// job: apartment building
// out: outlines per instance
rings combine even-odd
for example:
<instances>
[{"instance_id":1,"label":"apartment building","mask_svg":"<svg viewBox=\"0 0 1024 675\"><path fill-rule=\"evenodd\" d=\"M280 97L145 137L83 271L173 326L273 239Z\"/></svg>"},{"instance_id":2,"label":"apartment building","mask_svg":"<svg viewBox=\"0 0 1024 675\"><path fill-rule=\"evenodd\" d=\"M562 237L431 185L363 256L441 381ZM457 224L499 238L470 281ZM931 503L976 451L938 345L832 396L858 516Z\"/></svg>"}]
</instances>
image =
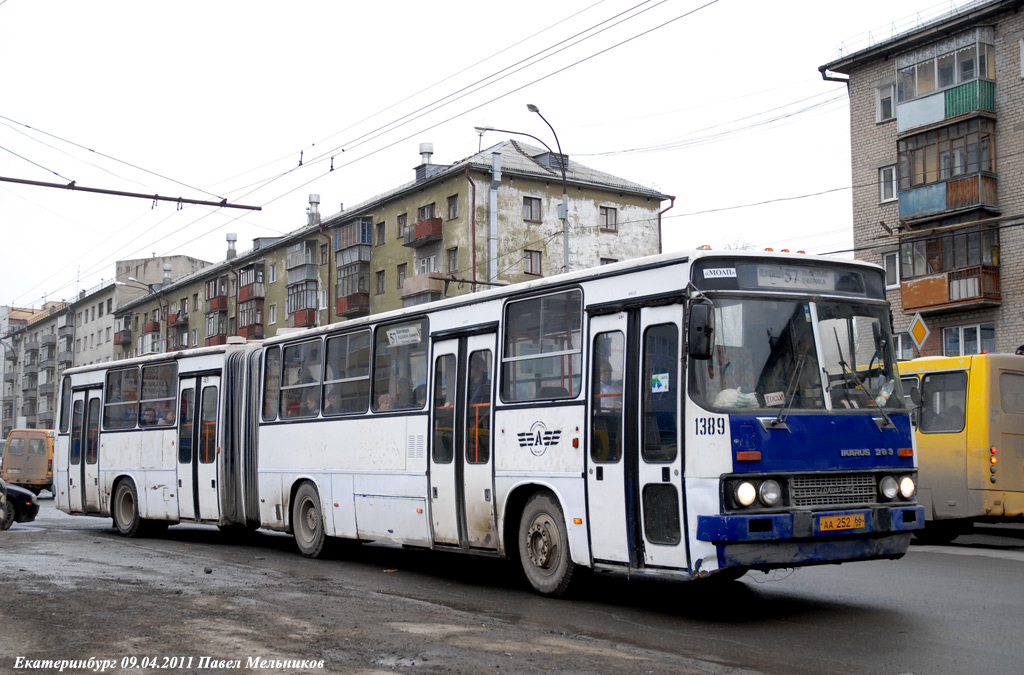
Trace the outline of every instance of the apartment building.
<instances>
[{"instance_id":1,"label":"apartment building","mask_svg":"<svg viewBox=\"0 0 1024 675\"><path fill-rule=\"evenodd\" d=\"M56 402L61 374L66 368L113 360L115 308L146 293L153 283L191 275L211 263L186 256L169 256L117 261L115 278L80 292L72 302L47 302L40 310L5 308L7 318L0 342L4 349L4 372L3 397L0 403L0 424L4 437L12 427L51 428L55 425Z\"/></svg>"},{"instance_id":2,"label":"apartment building","mask_svg":"<svg viewBox=\"0 0 1024 675\"><path fill-rule=\"evenodd\" d=\"M661 252L661 213L672 205L672 197L517 141L505 141L454 164L434 164L432 145L422 143L413 181L361 204L326 217L320 215L320 196L311 194L305 226L282 237L256 239L251 250L236 252L234 235L229 235L226 259L183 279L148 286L145 295L117 307L113 358L225 343L230 335L254 339L275 336L280 329L311 327L468 293L501 284L561 273L567 256L573 270ZM568 209L560 212L563 194L568 195Z\"/></svg>"},{"instance_id":3,"label":"apartment building","mask_svg":"<svg viewBox=\"0 0 1024 675\"><path fill-rule=\"evenodd\" d=\"M1012 352L1024 343L1024 273L1024 135L1024 17L1021 0L982 0L819 67L824 79L847 82L850 105L855 256L885 266L902 359L922 355L963 355L983 352Z\"/></svg>"}]
</instances>

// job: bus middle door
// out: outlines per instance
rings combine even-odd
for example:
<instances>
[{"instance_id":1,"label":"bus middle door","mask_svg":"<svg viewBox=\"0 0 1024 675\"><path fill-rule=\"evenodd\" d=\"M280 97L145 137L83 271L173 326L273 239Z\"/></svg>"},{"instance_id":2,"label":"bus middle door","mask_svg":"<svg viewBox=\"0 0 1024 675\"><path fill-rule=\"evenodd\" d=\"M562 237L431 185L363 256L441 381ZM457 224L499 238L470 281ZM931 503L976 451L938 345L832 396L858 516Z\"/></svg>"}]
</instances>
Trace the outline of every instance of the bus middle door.
<instances>
[{"instance_id":1,"label":"bus middle door","mask_svg":"<svg viewBox=\"0 0 1024 675\"><path fill-rule=\"evenodd\" d=\"M218 521L220 517L218 481L219 456L217 427L218 417L218 396L220 377L215 375L182 377L179 384L181 407L178 425L178 461L177 465L179 517L184 520L209 521Z\"/></svg>"},{"instance_id":2,"label":"bus middle door","mask_svg":"<svg viewBox=\"0 0 1024 675\"><path fill-rule=\"evenodd\" d=\"M469 548L495 550L498 546L493 487L493 460L491 431L493 419L493 369L496 334L489 333L440 341L434 345L433 391L431 396L432 432L430 467L430 501L435 543Z\"/></svg>"}]
</instances>

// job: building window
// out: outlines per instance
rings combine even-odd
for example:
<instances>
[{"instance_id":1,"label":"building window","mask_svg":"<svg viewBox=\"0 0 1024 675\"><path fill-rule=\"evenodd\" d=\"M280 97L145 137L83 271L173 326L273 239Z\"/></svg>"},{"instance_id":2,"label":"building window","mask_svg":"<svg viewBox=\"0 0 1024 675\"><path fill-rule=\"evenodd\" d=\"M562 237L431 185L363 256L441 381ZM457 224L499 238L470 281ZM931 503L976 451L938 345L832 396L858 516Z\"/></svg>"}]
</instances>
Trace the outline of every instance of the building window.
<instances>
[{"instance_id":1,"label":"building window","mask_svg":"<svg viewBox=\"0 0 1024 675\"><path fill-rule=\"evenodd\" d=\"M274 283L277 279L277 264L275 263L269 266L269 283Z\"/></svg>"},{"instance_id":2,"label":"building window","mask_svg":"<svg viewBox=\"0 0 1024 675\"><path fill-rule=\"evenodd\" d=\"M418 208L418 221L422 221L429 220L435 218L435 204L431 202L431 204Z\"/></svg>"},{"instance_id":3,"label":"building window","mask_svg":"<svg viewBox=\"0 0 1024 675\"><path fill-rule=\"evenodd\" d=\"M385 293L385 270L381 270L376 273L376 294L381 295Z\"/></svg>"},{"instance_id":4,"label":"building window","mask_svg":"<svg viewBox=\"0 0 1024 675\"><path fill-rule=\"evenodd\" d=\"M899 256L897 251L883 254L883 266L885 270L886 288L889 289L899 288L899 276L898 272L899 268L898 260Z\"/></svg>"},{"instance_id":5,"label":"building window","mask_svg":"<svg viewBox=\"0 0 1024 675\"><path fill-rule=\"evenodd\" d=\"M448 259L447 269L448 273L452 274L458 271L458 247L447 249L447 261Z\"/></svg>"},{"instance_id":6,"label":"building window","mask_svg":"<svg viewBox=\"0 0 1024 675\"><path fill-rule=\"evenodd\" d=\"M876 89L876 122L879 123L895 119L895 84L888 84Z\"/></svg>"},{"instance_id":7,"label":"building window","mask_svg":"<svg viewBox=\"0 0 1024 675\"><path fill-rule=\"evenodd\" d=\"M911 336L907 333L899 333L895 336L896 344L897 358L900 360L909 360L914 358L914 345Z\"/></svg>"},{"instance_id":8,"label":"building window","mask_svg":"<svg viewBox=\"0 0 1024 675\"><path fill-rule=\"evenodd\" d=\"M447 219L450 220L456 219L458 216L458 195L452 195L447 198L447 210L448 212Z\"/></svg>"},{"instance_id":9,"label":"building window","mask_svg":"<svg viewBox=\"0 0 1024 675\"><path fill-rule=\"evenodd\" d=\"M275 325L277 322L277 315L276 304L269 305L268 316L268 325Z\"/></svg>"},{"instance_id":10,"label":"building window","mask_svg":"<svg viewBox=\"0 0 1024 675\"><path fill-rule=\"evenodd\" d=\"M537 275L542 275L541 260L541 251L524 250L524 271L526 274Z\"/></svg>"},{"instance_id":11,"label":"building window","mask_svg":"<svg viewBox=\"0 0 1024 675\"><path fill-rule=\"evenodd\" d=\"M879 168L880 202L885 202L897 199L897 191L896 178L897 174L895 165Z\"/></svg>"},{"instance_id":12,"label":"building window","mask_svg":"<svg viewBox=\"0 0 1024 675\"><path fill-rule=\"evenodd\" d=\"M397 289L403 289L406 278L407 272L407 264L404 263L397 266Z\"/></svg>"},{"instance_id":13,"label":"building window","mask_svg":"<svg viewBox=\"0 0 1024 675\"><path fill-rule=\"evenodd\" d=\"M524 197L523 204L523 219L527 221L533 221L537 222L541 221L541 200L538 198L528 197Z\"/></svg>"},{"instance_id":14,"label":"building window","mask_svg":"<svg viewBox=\"0 0 1024 675\"><path fill-rule=\"evenodd\" d=\"M609 258L600 258L600 265L608 265L613 264L618 262L618 260L617 259Z\"/></svg>"},{"instance_id":15,"label":"building window","mask_svg":"<svg viewBox=\"0 0 1024 675\"><path fill-rule=\"evenodd\" d=\"M320 294L320 299L319 310L323 310L327 309L329 301L329 291L326 289L321 289Z\"/></svg>"},{"instance_id":16,"label":"building window","mask_svg":"<svg viewBox=\"0 0 1024 675\"><path fill-rule=\"evenodd\" d=\"M385 243L385 239L386 231L384 222L376 223L376 245L380 246Z\"/></svg>"},{"instance_id":17,"label":"building window","mask_svg":"<svg viewBox=\"0 0 1024 675\"><path fill-rule=\"evenodd\" d=\"M191 341L193 345L198 345L198 329L192 329L192 337Z\"/></svg>"},{"instance_id":18,"label":"building window","mask_svg":"<svg viewBox=\"0 0 1024 675\"><path fill-rule=\"evenodd\" d=\"M107 313L108 314L112 313L112 298L106 301L107 305L106 309Z\"/></svg>"},{"instance_id":19,"label":"building window","mask_svg":"<svg viewBox=\"0 0 1024 675\"><path fill-rule=\"evenodd\" d=\"M320 246L320 265L327 265L329 261L328 254L328 247L325 243Z\"/></svg>"},{"instance_id":20,"label":"building window","mask_svg":"<svg viewBox=\"0 0 1024 675\"><path fill-rule=\"evenodd\" d=\"M943 348L945 356L963 356L982 353L990 353L995 351L995 334L994 323L983 323L975 325L949 327L943 329Z\"/></svg>"},{"instance_id":21,"label":"building window","mask_svg":"<svg viewBox=\"0 0 1024 675\"><path fill-rule=\"evenodd\" d=\"M599 218L600 230L608 232L617 232L617 212L615 208L607 207L599 207Z\"/></svg>"},{"instance_id":22,"label":"building window","mask_svg":"<svg viewBox=\"0 0 1024 675\"><path fill-rule=\"evenodd\" d=\"M406 214L402 214L397 217L397 235L399 239L404 239L408 219Z\"/></svg>"}]
</instances>

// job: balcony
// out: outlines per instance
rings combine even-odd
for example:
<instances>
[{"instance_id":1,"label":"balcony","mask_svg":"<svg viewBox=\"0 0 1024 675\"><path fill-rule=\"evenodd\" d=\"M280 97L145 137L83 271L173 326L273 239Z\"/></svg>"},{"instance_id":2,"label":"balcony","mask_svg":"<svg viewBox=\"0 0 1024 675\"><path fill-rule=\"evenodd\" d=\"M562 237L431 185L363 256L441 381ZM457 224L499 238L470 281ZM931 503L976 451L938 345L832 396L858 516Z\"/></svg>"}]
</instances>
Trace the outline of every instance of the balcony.
<instances>
[{"instance_id":1,"label":"balcony","mask_svg":"<svg viewBox=\"0 0 1024 675\"><path fill-rule=\"evenodd\" d=\"M47 383L41 384L38 387L38 392L40 396L52 396L55 392L55 385L52 381Z\"/></svg>"},{"instance_id":2,"label":"balcony","mask_svg":"<svg viewBox=\"0 0 1024 675\"><path fill-rule=\"evenodd\" d=\"M46 411L48 412L43 412L38 415L38 422L39 428L43 428L46 429L54 427L55 415L53 411Z\"/></svg>"},{"instance_id":3,"label":"balcony","mask_svg":"<svg viewBox=\"0 0 1024 675\"><path fill-rule=\"evenodd\" d=\"M5 360L11 362L17 362L17 352L12 349L7 349L5 355Z\"/></svg>"},{"instance_id":4,"label":"balcony","mask_svg":"<svg viewBox=\"0 0 1024 675\"><path fill-rule=\"evenodd\" d=\"M26 354L34 353L39 351L40 345L38 341L28 341L25 345L25 350Z\"/></svg>"},{"instance_id":5,"label":"balcony","mask_svg":"<svg viewBox=\"0 0 1024 675\"><path fill-rule=\"evenodd\" d=\"M409 247L419 247L442 239L442 218L431 218L425 220L419 221L413 225L406 228L404 241L403 245Z\"/></svg>"},{"instance_id":6,"label":"balcony","mask_svg":"<svg viewBox=\"0 0 1024 675\"><path fill-rule=\"evenodd\" d=\"M289 323L289 327L297 328L298 327L312 327L316 325L317 315L318 310L312 309L303 309L290 314L288 319Z\"/></svg>"},{"instance_id":7,"label":"balcony","mask_svg":"<svg viewBox=\"0 0 1024 675\"><path fill-rule=\"evenodd\" d=\"M73 352L69 351L62 351L58 353L57 360L58 366L63 367L70 367L73 362Z\"/></svg>"},{"instance_id":8,"label":"balcony","mask_svg":"<svg viewBox=\"0 0 1024 675\"><path fill-rule=\"evenodd\" d=\"M143 330L143 334L160 333L160 322L154 320L145 322Z\"/></svg>"},{"instance_id":9,"label":"balcony","mask_svg":"<svg viewBox=\"0 0 1024 675\"><path fill-rule=\"evenodd\" d=\"M962 115L978 111L995 112L995 81L975 79L957 86L941 90L897 104L897 129L900 134L915 129L944 121Z\"/></svg>"},{"instance_id":10,"label":"balcony","mask_svg":"<svg viewBox=\"0 0 1024 675\"><path fill-rule=\"evenodd\" d=\"M369 293L364 292L362 293L355 293L345 296L336 298L336 313L340 316L349 318L357 316L361 316L369 313L369 308L370 302L369 297Z\"/></svg>"},{"instance_id":11,"label":"balcony","mask_svg":"<svg viewBox=\"0 0 1024 675\"><path fill-rule=\"evenodd\" d=\"M307 281L319 281L318 265L314 264L303 264L287 270L287 284L290 285Z\"/></svg>"},{"instance_id":12,"label":"balcony","mask_svg":"<svg viewBox=\"0 0 1024 675\"><path fill-rule=\"evenodd\" d=\"M998 213L997 180L995 176L990 174L976 174L966 177L960 177L899 192L899 218L908 221L929 216L974 208L987 209Z\"/></svg>"},{"instance_id":13,"label":"balcony","mask_svg":"<svg viewBox=\"0 0 1024 675\"><path fill-rule=\"evenodd\" d=\"M23 376L29 376L27 375L37 374L39 370L39 363L31 363L29 364L25 364L23 370Z\"/></svg>"},{"instance_id":14,"label":"balcony","mask_svg":"<svg viewBox=\"0 0 1024 675\"><path fill-rule=\"evenodd\" d=\"M22 395L24 401L35 401L38 397L38 389L36 383L25 380L23 383Z\"/></svg>"},{"instance_id":15,"label":"balcony","mask_svg":"<svg viewBox=\"0 0 1024 675\"><path fill-rule=\"evenodd\" d=\"M263 283L255 283L239 287L238 296L238 301L244 301L259 298L265 298L266 294L266 285Z\"/></svg>"},{"instance_id":16,"label":"balcony","mask_svg":"<svg viewBox=\"0 0 1024 675\"><path fill-rule=\"evenodd\" d=\"M118 345L124 346L132 344L132 330L122 330L115 332L114 337L114 343Z\"/></svg>"},{"instance_id":17,"label":"balcony","mask_svg":"<svg viewBox=\"0 0 1024 675\"><path fill-rule=\"evenodd\" d=\"M228 297L224 295L207 298L207 312L226 311L228 307Z\"/></svg>"},{"instance_id":18,"label":"balcony","mask_svg":"<svg viewBox=\"0 0 1024 675\"><path fill-rule=\"evenodd\" d=\"M56 359L53 353L44 355L40 361L40 367L44 369L50 369L54 368L56 364Z\"/></svg>"},{"instance_id":19,"label":"balcony","mask_svg":"<svg viewBox=\"0 0 1024 675\"><path fill-rule=\"evenodd\" d=\"M43 349L49 346L55 346L57 341L57 334L44 334L40 339L40 345Z\"/></svg>"},{"instance_id":20,"label":"balcony","mask_svg":"<svg viewBox=\"0 0 1024 675\"><path fill-rule=\"evenodd\" d=\"M259 340L264 338L264 328L262 324L255 324L247 326L239 327L237 332L239 336L246 338L248 340Z\"/></svg>"},{"instance_id":21,"label":"balcony","mask_svg":"<svg viewBox=\"0 0 1024 675\"><path fill-rule=\"evenodd\" d=\"M16 374L12 371L6 373L5 371L3 381L6 383L13 383L17 380Z\"/></svg>"},{"instance_id":22,"label":"balcony","mask_svg":"<svg viewBox=\"0 0 1024 675\"><path fill-rule=\"evenodd\" d=\"M212 346L223 345L227 343L227 335L221 334L207 337L204 342L204 346Z\"/></svg>"},{"instance_id":23,"label":"balcony","mask_svg":"<svg viewBox=\"0 0 1024 675\"><path fill-rule=\"evenodd\" d=\"M406 298L426 293L432 293L440 295L443 291L444 287L444 280L440 278L431 278L440 276L438 273L432 272L406 278L402 290L402 297Z\"/></svg>"},{"instance_id":24,"label":"balcony","mask_svg":"<svg viewBox=\"0 0 1024 675\"><path fill-rule=\"evenodd\" d=\"M991 265L980 265L912 279L901 282L901 294L903 310L907 312L936 313L997 306L1001 305L1001 293L999 267Z\"/></svg>"},{"instance_id":25,"label":"balcony","mask_svg":"<svg viewBox=\"0 0 1024 675\"><path fill-rule=\"evenodd\" d=\"M169 313L167 317L167 323L168 327L185 325L187 326L189 318L187 312L179 312L177 313Z\"/></svg>"}]
</instances>

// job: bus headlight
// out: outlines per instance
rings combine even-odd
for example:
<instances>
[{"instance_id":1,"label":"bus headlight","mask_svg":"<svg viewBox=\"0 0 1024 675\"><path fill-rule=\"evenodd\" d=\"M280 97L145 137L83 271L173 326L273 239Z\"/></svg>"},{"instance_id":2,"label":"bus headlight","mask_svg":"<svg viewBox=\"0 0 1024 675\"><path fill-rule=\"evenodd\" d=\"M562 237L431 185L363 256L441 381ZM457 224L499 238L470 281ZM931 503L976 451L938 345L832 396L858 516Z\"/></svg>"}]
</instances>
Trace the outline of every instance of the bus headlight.
<instances>
[{"instance_id":1,"label":"bus headlight","mask_svg":"<svg viewBox=\"0 0 1024 675\"><path fill-rule=\"evenodd\" d=\"M754 485L748 481L744 481L737 486L735 492L735 496L738 503L745 507L751 506L757 497L757 491Z\"/></svg>"},{"instance_id":2,"label":"bus headlight","mask_svg":"<svg viewBox=\"0 0 1024 675\"><path fill-rule=\"evenodd\" d=\"M758 495L762 504L766 506L771 507L777 504L781 497L781 488L778 482L770 479L764 481L760 486L758 490Z\"/></svg>"},{"instance_id":3,"label":"bus headlight","mask_svg":"<svg viewBox=\"0 0 1024 675\"><path fill-rule=\"evenodd\" d=\"M911 476L905 476L900 479L899 486L900 495L901 495L903 499L910 499L915 494L916 488L915 482Z\"/></svg>"},{"instance_id":4,"label":"bus headlight","mask_svg":"<svg viewBox=\"0 0 1024 675\"><path fill-rule=\"evenodd\" d=\"M896 479L891 476L884 476L879 483L879 490L884 499L889 500L895 499L899 489Z\"/></svg>"}]
</instances>

